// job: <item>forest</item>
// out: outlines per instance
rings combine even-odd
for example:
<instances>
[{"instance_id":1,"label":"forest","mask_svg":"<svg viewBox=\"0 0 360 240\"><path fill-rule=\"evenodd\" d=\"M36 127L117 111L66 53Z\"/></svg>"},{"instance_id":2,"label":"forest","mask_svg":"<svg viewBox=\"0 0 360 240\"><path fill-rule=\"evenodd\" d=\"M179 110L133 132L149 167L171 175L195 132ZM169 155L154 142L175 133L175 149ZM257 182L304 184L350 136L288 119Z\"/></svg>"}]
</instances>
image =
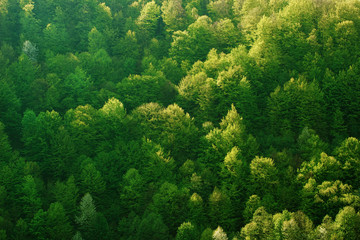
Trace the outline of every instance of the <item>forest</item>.
<instances>
[{"instance_id":1,"label":"forest","mask_svg":"<svg viewBox=\"0 0 360 240\"><path fill-rule=\"evenodd\" d=\"M141 239L168 240L314 240L360 240L360 0L0 0L0 240L52 239L57 240Z\"/></svg>"}]
</instances>

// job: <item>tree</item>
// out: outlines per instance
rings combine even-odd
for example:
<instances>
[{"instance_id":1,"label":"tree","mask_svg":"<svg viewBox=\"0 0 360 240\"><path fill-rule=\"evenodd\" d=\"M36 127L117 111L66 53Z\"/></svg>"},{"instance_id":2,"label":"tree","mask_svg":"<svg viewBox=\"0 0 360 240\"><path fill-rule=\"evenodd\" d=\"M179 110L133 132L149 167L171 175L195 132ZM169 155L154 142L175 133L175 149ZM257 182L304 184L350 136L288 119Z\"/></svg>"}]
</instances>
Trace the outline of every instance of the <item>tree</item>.
<instances>
[{"instance_id":1,"label":"tree","mask_svg":"<svg viewBox=\"0 0 360 240\"><path fill-rule=\"evenodd\" d=\"M92 83L98 90L98 88L106 86L107 82L113 81L114 80L112 64L112 59L104 48L94 49L92 50L95 51L90 53L84 52L78 55L81 63L81 66L88 75L90 75L93 80ZM87 101L92 100L90 97Z\"/></svg>"},{"instance_id":2,"label":"tree","mask_svg":"<svg viewBox=\"0 0 360 240\"><path fill-rule=\"evenodd\" d=\"M360 232L358 227L360 223L360 214L355 212L355 208L348 206L340 210L338 214L336 216L335 222L336 226L336 230L337 230L341 238L346 239L358 239L359 237Z\"/></svg>"},{"instance_id":3,"label":"tree","mask_svg":"<svg viewBox=\"0 0 360 240\"><path fill-rule=\"evenodd\" d=\"M185 9L182 6L182 0L167 0L162 2L161 10L162 14L162 18L164 22L167 26L167 30L171 32L174 31L181 30L185 30L183 29L186 23Z\"/></svg>"},{"instance_id":4,"label":"tree","mask_svg":"<svg viewBox=\"0 0 360 240\"><path fill-rule=\"evenodd\" d=\"M246 0L241 2L236 5L234 3L234 14L237 20L240 24L241 29L244 36L245 35L246 36L248 41L251 40L255 40L250 37L254 36L252 34L256 29L257 25L261 19L262 16L266 15L267 10L269 1L250 0Z\"/></svg>"},{"instance_id":5,"label":"tree","mask_svg":"<svg viewBox=\"0 0 360 240\"><path fill-rule=\"evenodd\" d=\"M66 182L60 182L58 180L55 184L54 190L53 192L55 200L62 205L65 211L67 216L74 217L76 209L76 207L79 195L78 194L78 188L75 183L75 179L74 176L70 176Z\"/></svg>"},{"instance_id":6,"label":"tree","mask_svg":"<svg viewBox=\"0 0 360 240\"><path fill-rule=\"evenodd\" d=\"M213 192L212 193L209 198L209 211L208 215L209 215L212 226L220 225L222 226L226 229L232 229L234 223L233 214L231 210L232 208L231 202L229 197L222 191L216 187L215 187Z\"/></svg>"},{"instance_id":7,"label":"tree","mask_svg":"<svg viewBox=\"0 0 360 240\"><path fill-rule=\"evenodd\" d=\"M48 211L47 212L47 218L46 223L47 227L46 231L50 239L69 239L72 235L72 228L70 224L66 215L65 210L61 203L57 202L51 204Z\"/></svg>"},{"instance_id":8,"label":"tree","mask_svg":"<svg viewBox=\"0 0 360 240\"><path fill-rule=\"evenodd\" d=\"M93 163L86 160L82 163L83 168L82 169L80 178L81 184L81 192L91 194L97 200L99 200L101 195L103 194L106 188L106 185L102 178L101 174L96 168L94 164L94 163Z\"/></svg>"},{"instance_id":9,"label":"tree","mask_svg":"<svg viewBox=\"0 0 360 240\"><path fill-rule=\"evenodd\" d=\"M146 238L153 239L165 240L169 238L168 227L164 224L160 215L152 212L149 213L144 215L143 219L141 220L137 234L138 238L142 239Z\"/></svg>"},{"instance_id":10,"label":"tree","mask_svg":"<svg viewBox=\"0 0 360 240\"><path fill-rule=\"evenodd\" d=\"M321 152L324 152L327 148L327 144L322 141L318 135L316 135L315 131L306 127L304 127L304 128L299 136L297 141L298 145L299 152L302 156L303 160L308 161L314 158L318 159Z\"/></svg>"},{"instance_id":11,"label":"tree","mask_svg":"<svg viewBox=\"0 0 360 240\"><path fill-rule=\"evenodd\" d=\"M178 227L184 221L186 217L184 213L187 211L187 200L189 196L187 189L179 189L176 185L166 182L161 185L161 186L157 193L153 195L153 200L154 206L158 213L161 215L164 222L169 228L169 233L175 234Z\"/></svg>"},{"instance_id":12,"label":"tree","mask_svg":"<svg viewBox=\"0 0 360 240\"><path fill-rule=\"evenodd\" d=\"M156 1L152 1L147 3L146 3L141 10L140 15L137 19L136 23L139 29L139 39L140 43L145 44L146 44L146 42L154 37L156 32L158 28L160 16L160 7L154 2Z\"/></svg>"},{"instance_id":13,"label":"tree","mask_svg":"<svg viewBox=\"0 0 360 240\"><path fill-rule=\"evenodd\" d=\"M46 224L46 220L47 214L43 209L39 209L34 215L29 224L29 232L32 237L38 239L46 239L46 230L47 232Z\"/></svg>"},{"instance_id":14,"label":"tree","mask_svg":"<svg viewBox=\"0 0 360 240\"><path fill-rule=\"evenodd\" d=\"M341 71L336 75L328 70L325 75L326 80L323 87L324 97L329 114L328 118L333 120L340 121L340 126L337 126L338 130L344 131L345 126L347 131L348 136L352 136L356 137L359 136L358 125L358 120L360 115L359 110L355 107L359 104L358 83L358 77L360 69L359 66L359 62L356 63ZM339 119L336 120L334 115L339 108L343 114L344 127L341 127L341 113L340 116L335 116Z\"/></svg>"},{"instance_id":15,"label":"tree","mask_svg":"<svg viewBox=\"0 0 360 240\"><path fill-rule=\"evenodd\" d=\"M343 169L344 178L344 182L353 185L353 187L357 188L360 186L357 180L358 180L360 175L359 168L359 161L358 161L360 154L360 141L355 138L351 137L346 139L341 143L339 147L335 149L335 153L338 159L342 165Z\"/></svg>"},{"instance_id":16,"label":"tree","mask_svg":"<svg viewBox=\"0 0 360 240\"><path fill-rule=\"evenodd\" d=\"M220 226L218 226L216 230L214 230L212 237L213 240L228 240L227 234L226 234Z\"/></svg>"},{"instance_id":17,"label":"tree","mask_svg":"<svg viewBox=\"0 0 360 240\"><path fill-rule=\"evenodd\" d=\"M259 207L254 213L253 217L251 222L245 225L241 230L241 237L247 239L264 239L271 238L273 235L273 224L272 215L266 212L265 208L263 207Z\"/></svg>"},{"instance_id":18,"label":"tree","mask_svg":"<svg viewBox=\"0 0 360 240\"><path fill-rule=\"evenodd\" d=\"M39 38L41 30L40 25L40 21L36 18L34 13L33 11L34 7L34 3L30 0L24 0L26 1L21 1L20 6L22 10L20 13L21 32L22 38L21 40L24 42L28 41L37 44L39 43ZM35 57L34 61L36 62L37 59Z\"/></svg>"},{"instance_id":19,"label":"tree","mask_svg":"<svg viewBox=\"0 0 360 240\"><path fill-rule=\"evenodd\" d=\"M143 194L145 191L145 185L144 187L145 182L143 178L136 169L132 168L130 168L123 177L123 182L121 183L120 190L120 199L122 202L123 207L126 209L126 212L131 212L140 213L143 208L144 202L143 204L144 198Z\"/></svg>"},{"instance_id":20,"label":"tree","mask_svg":"<svg viewBox=\"0 0 360 240\"><path fill-rule=\"evenodd\" d=\"M305 214L306 214L316 223L320 223L326 213L328 216L334 217L340 208L347 206L355 207L359 206L360 197L354 194L351 186L343 183L339 180L333 181L325 181L318 185L314 179L310 178L301 191L302 203L302 208Z\"/></svg>"},{"instance_id":21,"label":"tree","mask_svg":"<svg viewBox=\"0 0 360 240\"><path fill-rule=\"evenodd\" d=\"M37 62L38 53L38 49L36 45L32 43L28 40L27 40L23 43L23 47L22 50L25 55L33 62Z\"/></svg>"},{"instance_id":22,"label":"tree","mask_svg":"<svg viewBox=\"0 0 360 240\"><path fill-rule=\"evenodd\" d=\"M199 226L203 225L206 221L205 216L205 209L204 205L203 200L199 194L195 193L193 193L188 202L189 215L191 220L191 222L195 224L195 226Z\"/></svg>"},{"instance_id":23,"label":"tree","mask_svg":"<svg viewBox=\"0 0 360 240\"><path fill-rule=\"evenodd\" d=\"M200 239L203 240L212 240L212 238L213 230L211 228L207 228L202 232L201 237Z\"/></svg>"},{"instance_id":24,"label":"tree","mask_svg":"<svg viewBox=\"0 0 360 240\"><path fill-rule=\"evenodd\" d=\"M228 14L225 18L221 19L213 24L214 28L215 36L217 40L217 44L216 49L217 49L226 53L230 53L231 50L237 47L237 46L240 41L240 35L238 31L230 19L229 18ZM225 0L221 0L214 2L209 3L212 4L210 3L218 4L216 3L224 4Z\"/></svg>"},{"instance_id":25,"label":"tree","mask_svg":"<svg viewBox=\"0 0 360 240\"><path fill-rule=\"evenodd\" d=\"M246 127L241 116L238 113L234 105L232 105L226 116L221 120L220 124L220 128L215 128L211 130L205 137L206 147L203 155L207 164L208 164L212 167L219 165L215 162L220 159L224 159L227 153L231 151L234 146L238 147L245 161L249 161L256 153L258 150L258 145L255 138L251 135L246 133Z\"/></svg>"},{"instance_id":26,"label":"tree","mask_svg":"<svg viewBox=\"0 0 360 240\"><path fill-rule=\"evenodd\" d=\"M70 51L71 43L67 27L67 17L63 10L60 6L56 6L53 14L48 14L44 16L48 18L53 16L52 20L48 19L42 23L48 23L43 30L43 35L42 44L46 49L51 51L57 54L64 54ZM49 11L50 6L44 6L45 9L42 11ZM39 9L39 5L42 4L37 2L37 6L35 10ZM46 4L52 4L50 3L43 3Z\"/></svg>"},{"instance_id":27,"label":"tree","mask_svg":"<svg viewBox=\"0 0 360 240\"><path fill-rule=\"evenodd\" d=\"M131 75L123 80L123 81L117 84L118 93L121 97L120 99L124 104L126 108L130 111L141 105L145 103L156 102L164 102L164 98L166 93L163 91L167 82L163 73L161 72L156 72L155 74Z\"/></svg>"},{"instance_id":28,"label":"tree","mask_svg":"<svg viewBox=\"0 0 360 240\"><path fill-rule=\"evenodd\" d=\"M90 91L93 83L88 75L84 70L79 67L76 67L75 72L69 74L66 78L64 82L64 87L63 98L61 103L65 109L75 108L75 107L91 102L91 93Z\"/></svg>"},{"instance_id":29,"label":"tree","mask_svg":"<svg viewBox=\"0 0 360 240\"><path fill-rule=\"evenodd\" d=\"M212 20L207 16L200 16L195 22L188 26L187 30L181 31L176 31L173 35L173 41L171 44L170 52L170 56L176 60L180 63L183 61L189 61L191 64L198 60L205 61L206 56L210 50L216 46L216 41L213 30L212 25Z\"/></svg>"},{"instance_id":30,"label":"tree","mask_svg":"<svg viewBox=\"0 0 360 240\"><path fill-rule=\"evenodd\" d=\"M93 239L93 233L95 226L94 226L97 214L95 204L94 204L92 196L88 193L86 193L82 198L80 202L80 206L79 207L80 211L79 215L75 217L75 221L78 225L81 232L85 239Z\"/></svg>"},{"instance_id":31,"label":"tree","mask_svg":"<svg viewBox=\"0 0 360 240\"><path fill-rule=\"evenodd\" d=\"M84 106L79 106L75 109L71 109L67 111L64 117L64 123L65 127L68 131L73 141L77 155L81 155L90 156L90 157L94 156L97 144L99 140L98 128L96 127L99 119L98 116L98 111L88 104Z\"/></svg>"},{"instance_id":32,"label":"tree","mask_svg":"<svg viewBox=\"0 0 360 240\"><path fill-rule=\"evenodd\" d=\"M283 88L277 87L274 92L270 94L269 105L269 115L271 128L274 135L279 135L279 133L284 133L291 137L297 136L304 127L308 127L315 130L320 136L325 135L324 131L325 127L324 125L325 117L323 93L321 91L316 82L309 83L304 79L292 79L284 84Z\"/></svg>"},{"instance_id":33,"label":"tree","mask_svg":"<svg viewBox=\"0 0 360 240\"><path fill-rule=\"evenodd\" d=\"M16 95L22 103L21 110L25 110L25 109L30 107L29 104L32 100L30 97L34 95L30 91L32 82L38 77L39 71L39 66L30 59L26 54L21 54L17 61L12 64L9 69L9 77L13 83L14 88ZM9 106L14 106L14 103Z\"/></svg>"},{"instance_id":34,"label":"tree","mask_svg":"<svg viewBox=\"0 0 360 240\"><path fill-rule=\"evenodd\" d=\"M42 204L37 188L35 181L35 180L32 175L28 175L24 177L21 190L21 199L23 210L24 216L25 214L26 219L32 219L37 212L41 209Z\"/></svg>"},{"instance_id":35,"label":"tree","mask_svg":"<svg viewBox=\"0 0 360 240\"><path fill-rule=\"evenodd\" d=\"M98 31L96 27L93 27L89 33L89 45L88 49L91 54L93 54L97 52L98 50L102 49L106 49L106 42L104 37L102 33Z\"/></svg>"},{"instance_id":36,"label":"tree","mask_svg":"<svg viewBox=\"0 0 360 240\"><path fill-rule=\"evenodd\" d=\"M343 172L341 169L341 165L339 161L333 157L332 156L328 156L326 153L322 152L319 159L313 159L309 162L304 162L299 170L298 180L303 181L309 179L310 177L314 178L317 182L330 181L334 181L338 179L343 179L342 174L343 176Z\"/></svg>"},{"instance_id":37,"label":"tree","mask_svg":"<svg viewBox=\"0 0 360 240\"><path fill-rule=\"evenodd\" d=\"M183 222L178 228L175 240L188 240L197 239L198 235L198 233L194 225L193 226L191 222Z\"/></svg>"},{"instance_id":38,"label":"tree","mask_svg":"<svg viewBox=\"0 0 360 240\"><path fill-rule=\"evenodd\" d=\"M45 63L48 70L48 77L46 78L54 78L53 74L56 74L56 76L61 78L62 79L66 78L69 74L74 73L77 66L79 65L80 61L78 57L73 54L70 53L66 54L54 54L48 53L46 57ZM55 85L56 81L49 81L50 86L51 85ZM59 94L63 94L65 93L61 93Z\"/></svg>"},{"instance_id":39,"label":"tree","mask_svg":"<svg viewBox=\"0 0 360 240\"><path fill-rule=\"evenodd\" d=\"M4 131L4 126L0 121L0 165L6 164L7 163L11 161L13 157L13 153L12 149L8 140L8 136L7 135Z\"/></svg>"},{"instance_id":40,"label":"tree","mask_svg":"<svg viewBox=\"0 0 360 240\"><path fill-rule=\"evenodd\" d=\"M148 138L160 144L164 149L164 151L169 151L174 158L177 166L181 166L188 158L196 157L195 152L197 144L198 130L192 117L176 104L169 105L167 108L162 108L157 104L150 103L142 106L133 111L132 118L138 127L140 136L144 135Z\"/></svg>"},{"instance_id":41,"label":"tree","mask_svg":"<svg viewBox=\"0 0 360 240\"><path fill-rule=\"evenodd\" d=\"M24 143L24 151L27 155L28 159L39 163L42 173L45 178L49 178L54 175L57 177L64 177L67 163L62 161L67 160L66 154L60 150L60 146L70 152L66 153L71 155L71 145L69 146L58 138L61 134L66 140L66 137L60 133L63 133L61 127L62 119L58 112L53 111L41 112L37 117L34 112L29 110L25 112L22 122L23 128L22 135L22 139ZM64 143L64 145L60 144Z\"/></svg>"},{"instance_id":42,"label":"tree","mask_svg":"<svg viewBox=\"0 0 360 240\"><path fill-rule=\"evenodd\" d=\"M255 195L251 195L246 203L245 208L243 213L244 217L246 223L250 222L250 221L252 218L255 211L260 207L261 207L261 200L259 196Z\"/></svg>"},{"instance_id":43,"label":"tree","mask_svg":"<svg viewBox=\"0 0 360 240\"><path fill-rule=\"evenodd\" d=\"M141 218L133 212L131 212L127 217L123 217L119 222L118 231L121 237L123 238L132 239L130 240L137 239L137 237L138 231L141 220Z\"/></svg>"},{"instance_id":44,"label":"tree","mask_svg":"<svg viewBox=\"0 0 360 240\"><path fill-rule=\"evenodd\" d=\"M312 239L312 233L313 229L312 222L303 212L299 211L298 212L292 213L290 219L283 222L282 225L282 231L283 239L300 239L298 240L305 239Z\"/></svg>"},{"instance_id":45,"label":"tree","mask_svg":"<svg viewBox=\"0 0 360 240\"><path fill-rule=\"evenodd\" d=\"M278 172L272 159L270 158L259 157L257 156L252 160L250 165L251 181L253 184L254 189L254 193L269 193L273 192L276 188L278 184L278 175L277 177Z\"/></svg>"},{"instance_id":46,"label":"tree","mask_svg":"<svg viewBox=\"0 0 360 240\"><path fill-rule=\"evenodd\" d=\"M55 23L49 23L43 31L43 44L44 48L58 54L63 54L67 53L70 49L69 42L69 35L64 25ZM62 14L60 8L56 10L60 12L57 14Z\"/></svg>"},{"instance_id":47,"label":"tree","mask_svg":"<svg viewBox=\"0 0 360 240\"><path fill-rule=\"evenodd\" d=\"M118 75L118 80L122 80L124 78L129 76L129 74L133 74L137 73L140 56L140 52L138 40L138 35L133 31L129 30L123 38L119 39L113 48L114 62L115 73Z\"/></svg>"}]
</instances>

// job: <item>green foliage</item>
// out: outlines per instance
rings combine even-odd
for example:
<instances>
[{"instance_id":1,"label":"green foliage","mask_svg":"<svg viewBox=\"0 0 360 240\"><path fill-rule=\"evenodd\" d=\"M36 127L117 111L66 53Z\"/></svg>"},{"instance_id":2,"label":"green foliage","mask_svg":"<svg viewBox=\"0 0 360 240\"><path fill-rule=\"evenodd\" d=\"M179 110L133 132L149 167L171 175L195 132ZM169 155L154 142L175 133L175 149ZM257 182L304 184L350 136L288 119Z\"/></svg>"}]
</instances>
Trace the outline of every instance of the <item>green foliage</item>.
<instances>
[{"instance_id":1,"label":"green foliage","mask_svg":"<svg viewBox=\"0 0 360 240\"><path fill-rule=\"evenodd\" d=\"M183 7L182 6L182 0L167 0L162 2L162 6L161 8L163 21L167 26L169 31L172 31L183 30L185 23L186 19L185 18L185 11Z\"/></svg>"},{"instance_id":2,"label":"green foliage","mask_svg":"<svg viewBox=\"0 0 360 240\"><path fill-rule=\"evenodd\" d=\"M201 237L200 239L203 240L212 240L212 238L213 230L209 228L207 228L202 232Z\"/></svg>"},{"instance_id":3,"label":"green foliage","mask_svg":"<svg viewBox=\"0 0 360 240\"><path fill-rule=\"evenodd\" d=\"M0 121L0 164L3 165L4 163L8 163L13 158L12 155L12 149L9 142L7 134L4 131L4 126Z\"/></svg>"},{"instance_id":4,"label":"green foliage","mask_svg":"<svg viewBox=\"0 0 360 240\"><path fill-rule=\"evenodd\" d=\"M336 216L335 223L340 236L344 239L357 239L359 236L359 228L358 228L360 221L360 217L359 213L356 213L353 207L347 206L340 210L338 214Z\"/></svg>"},{"instance_id":5,"label":"green foliage","mask_svg":"<svg viewBox=\"0 0 360 240\"><path fill-rule=\"evenodd\" d=\"M306 126L302 131L298 138L298 143L299 151L302 157L305 161L311 160L313 158L319 158L319 154L322 152L326 150L327 146L319 137L320 136L316 135L315 131L307 128Z\"/></svg>"},{"instance_id":6,"label":"green foliage","mask_svg":"<svg viewBox=\"0 0 360 240\"><path fill-rule=\"evenodd\" d=\"M273 234L273 224L272 216L268 213L266 211L264 207L260 207L255 211L251 222L244 226L241 230L241 237L247 239L258 239L271 238Z\"/></svg>"},{"instance_id":7,"label":"green foliage","mask_svg":"<svg viewBox=\"0 0 360 240\"><path fill-rule=\"evenodd\" d=\"M139 174L138 170L131 168L126 173L123 177L123 181L120 187L120 200L122 201L124 208L128 211L140 212L142 210L143 206L143 200L144 196L142 196L142 194L145 190L144 185L144 181L143 177Z\"/></svg>"},{"instance_id":8,"label":"green foliage","mask_svg":"<svg viewBox=\"0 0 360 240\"><path fill-rule=\"evenodd\" d=\"M351 137L344 140L341 144L335 151L336 155L341 163L342 163L343 169L344 179L358 189L359 185L359 184L357 180L359 179L359 161L358 161L360 154L360 143L358 139L354 138ZM347 181L350 180L351 178L351 181Z\"/></svg>"},{"instance_id":9,"label":"green foliage","mask_svg":"<svg viewBox=\"0 0 360 240\"><path fill-rule=\"evenodd\" d=\"M326 213L334 218L339 209L345 206L349 206L358 207L360 202L359 196L354 193L351 186L343 183L338 180L332 182L328 181L325 181L318 185L314 179L310 178L301 191L302 195L302 207L305 213L317 222L320 222Z\"/></svg>"},{"instance_id":10,"label":"green foliage","mask_svg":"<svg viewBox=\"0 0 360 240\"><path fill-rule=\"evenodd\" d=\"M313 159L309 162L304 162L299 170L298 180L302 180L309 179L310 177L314 178L317 182L322 182L326 180L335 180L340 178L340 179L344 178L342 176L343 172L341 170L341 164L334 157L330 156L329 156L324 152L320 154L320 159L318 160Z\"/></svg>"},{"instance_id":11,"label":"green foliage","mask_svg":"<svg viewBox=\"0 0 360 240\"><path fill-rule=\"evenodd\" d=\"M183 222L179 227L177 231L176 238L174 239L179 240L187 240L196 239L198 236L198 234L194 226L191 222Z\"/></svg>"},{"instance_id":12,"label":"green foliage","mask_svg":"<svg viewBox=\"0 0 360 240\"><path fill-rule=\"evenodd\" d=\"M218 226L216 230L214 230L212 237L213 240L228 240L227 234L226 234L220 226Z\"/></svg>"},{"instance_id":13,"label":"green foliage","mask_svg":"<svg viewBox=\"0 0 360 240\"><path fill-rule=\"evenodd\" d=\"M210 162L212 161L216 161L219 159L223 159L230 150L234 147L238 147L241 153L245 160L251 159L256 153L258 149L258 145L255 138L253 136L246 133L246 128L243 122L243 120L238 113L234 105L232 105L225 118L224 117L220 123L220 128L215 128L210 131L205 137L208 147L205 153L207 164L216 164L216 162Z\"/></svg>"},{"instance_id":14,"label":"green foliage","mask_svg":"<svg viewBox=\"0 0 360 240\"><path fill-rule=\"evenodd\" d=\"M191 220L191 222L198 226L204 223L205 221L205 213L204 204L203 200L199 194L195 193L193 193L188 202L189 216Z\"/></svg>"},{"instance_id":15,"label":"green foliage","mask_svg":"<svg viewBox=\"0 0 360 240\"><path fill-rule=\"evenodd\" d=\"M360 40L360 5L358 0L163 0L135 1L99 0L0 0L0 239L224 239L359 239L360 135Z\"/></svg>"},{"instance_id":16,"label":"green foliage","mask_svg":"<svg viewBox=\"0 0 360 240\"><path fill-rule=\"evenodd\" d=\"M65 212L64 208L61 203L56 202L51 204L48 211L47 212L47 233L51 239L70 239L70 238L72 234L72 228L68 219Z\"/></svg>"},{"instance_id":17,"label":"green foliage","mask_svg":"<svg viewBox=\"0 0 360 240\"><path fill-rule=\"evenodd\" d=\"M186 216L182 215L186 210L187 205L186 202L189 197L187 189L179 189L176 185L166 182L161 185L161 186L157 193L153 197L153 203L156 210L161 215L164 222L169 228L170 233L176 232L177 227L184 221Z\"/></svg>"},{"instance_id":18,"label":"green foliage","mask_svg":"<svg viewBox=\"0 0 360 240\"><path fill-rule=\"evenodd\" d=\"M163 223L161 216L155 213L150 213L146 215L145 215L141 221L139 227L137 234L139 240L140 239L148 238L151 239L156 239L163 240L168 239L169 235L167 226Z\"/></svg>"},{"instance_id":19,"label":"green foliage","mask_svg":"<svg viewBox=\"0 0 360 240\"><path fill-rule=\"evenodd\" d=\"M270 124L274 135L282 135L294 137L298 135L303 127L308 127L314 130L320 134L324 134L324 121L325 119L323 107L324 106L323 99L323 94L315 82L309 83L303 79L292 79L284 84L283 88L277 87L274 92L270 94L269 103L269 112Z\"/></svg>"},{"instance_id":20,"label":"green foliage","mask_svg":"<svg viewBox=\"0 0 360 240\"><path fill-rule=\"evenodd\" d=\"M35 179L30 175L28 175L24 177L22 185L21 194L21 200L23 208L23 214L24 212L26 219L30 219L35 215L38 210L41 210L42 203L40 198L39 195L35 181Z\"/></svg>"},{"instance_id":21,"label":"green foliage","mask_svg":"<svg viewBox=\"0 0 360 240\"><path fill-rule=\"evenodd\" d=\"M257 156L251 161L250 168L250 174L251 181L253 185L254 191L256 193L261 193L263 194L269 192L274 191L278 183L278 175L277 177L278 172L276 168L272 159L270 158L259 157Z\"/></svg>"},{"instance_id":22,"label":"green foliage","mask_svg":"<svg viewBox=\"0 0 360 240\"><path fill-rule=\"evenodd\" d=\"M132 110L137 107L145 103L154 102L158 100L164 104L166 100L166 84L168 84L162 72L156 72L155 74L145 75L131 75L123 80L123 81L117 84L117 88L119 93L121 97L120 99L125 105L127 109Z\"/></svg>"},{"instance_id":23,"label":"green foliage","mask_svg":"<svg viewBox=\"0 0 360 240\"><path fill-rule=\"evenodd\" d=\"M215 187L213 192L212 193L209 197L209 208L208 212L210 220L211 226L221 225L222 226L227 229L231 229L234 219L232 218L232 214L231 210L232 208L230 198L222 191L216 187Z\"/></svg>"},{"instance_id":24,"label":"green foliage","mask_svg":"<svg viewBox=\"0 0 360 240\"><path fill-rule=\"evenodd\" d=\"M32 237L38 239L46 239L46 212L41 209L37 212L36 212L33 218L29 224L29 232Z\"/></svg>"},{"instance_id":25,"label":"green foliage","mask_svg":"<svg viewBox=\"0 0 360 240\"><path fill-rule=\"evenodd\" d=\"M80 183L82 193L88 193L92 195L97 199L102 195L106 188L105 182L103 180L101 174L96 168L94 164L85 160L83 163L82 171L80 177L81 185Z\"/></svg>"},{"instance_id":26,"label":"green foliage","mask_svg":"<svg viewBox=\"0 0 360 240\"><path fill-rule=\"evenodd\" d=\"M139 33L141 37L138 39L141 39L141 43L145 44L146 42L147 41L154 37L159 23L158 23L160 16L160 7L154 2L156 1L152 1L147 3L146 3L142 9L141 10L140 15L137 20L136 23L139 29Z\"/></svg>"},{"instance_id":27,"label":"green foliage","mask_svg":"<svg viewBox=\"0 0 360 240\"><path fill-rule=\"evenodd\" d=\"M73 176L70 176L66 182L64 183L59 181L55 183L54 190L53 192L55 200L62 205L68 217L69 216L74 216L76 209L78 198L78 188L75 183L75 180Z\"/></svg>"},{"instance_id":28,"label":"green foliage","mask_svg":"<svg viewBox=\"0 0 360 240\"><path fill-rule=\"evenodd\" d=\"M259 196L255 195L251 195L246 204L243 214L244 217L246 222L250 222L255 211L260 207L261 207L261 200Z\"/></svg>"},{"instance_id":29,"label":"green foliage","mask_svg":"<svg viewBox=\"0 0 360 240\"><path fill-rule=\"evenodd\" d=\"M79 213L80 214L75 217L75 221L78 225L78 229L81 231L82 235L86 238L92 239L95 237L94 234L95 227L97 214L95 205L92 196L88 193L86 193L82 198L80 202L79 211L80 209Z\"/></svg>"},{"instance_id":30,"label":"green foliage","mask_svg":"<svg viewBox=\"0 0 360 240\"><path fill-rule=\"evenodd\" d=\"M119 75L118 80L122 79L130 74L136 73L138 63L140 55L140 48L138 44L138 38L135 32L129 30L124 37L119 40L113 48L113 53L115 57L114 60L115 73Z\"/></svg>"}]
</instances>

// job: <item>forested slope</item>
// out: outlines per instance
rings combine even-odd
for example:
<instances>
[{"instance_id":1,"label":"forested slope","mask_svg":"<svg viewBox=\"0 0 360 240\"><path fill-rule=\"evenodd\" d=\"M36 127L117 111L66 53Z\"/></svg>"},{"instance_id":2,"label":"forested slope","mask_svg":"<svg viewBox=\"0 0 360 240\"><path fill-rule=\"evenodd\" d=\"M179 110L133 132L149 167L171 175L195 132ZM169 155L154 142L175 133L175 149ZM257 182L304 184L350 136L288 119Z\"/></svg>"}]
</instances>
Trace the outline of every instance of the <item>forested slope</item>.
<instances>
[{"instance_id":1,"label":"forested slope","mask_svg":"<svg viewBox=\"0 0 360 240\"><path fill-rule=\"evenodd\" d=\"M0 0L0 239L175 239L179 240L270 239L360 239L360 64L360 2L356 0L127 0Z\"/></svg>"}]
</instances>

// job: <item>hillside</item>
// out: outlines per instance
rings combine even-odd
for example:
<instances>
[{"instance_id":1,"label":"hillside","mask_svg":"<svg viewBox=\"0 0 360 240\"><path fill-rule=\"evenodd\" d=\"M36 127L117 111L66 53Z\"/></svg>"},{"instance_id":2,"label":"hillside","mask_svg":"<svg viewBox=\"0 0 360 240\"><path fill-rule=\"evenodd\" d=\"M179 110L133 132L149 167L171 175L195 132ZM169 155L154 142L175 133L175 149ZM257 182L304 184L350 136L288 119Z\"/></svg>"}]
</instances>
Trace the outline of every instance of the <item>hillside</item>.
<instances>
[{"instance_id":1,"label":"hillside","mask_svg":"<svg viewBox=\"0 0 360 240\"><path fill-rule=\"evenodd\" d=\"M124 239L188 240L291 239L360 239L360 0L354 0L102 0L0 0L0 239L71 239L75 240Z\"/></svg>"}]
</instances>

